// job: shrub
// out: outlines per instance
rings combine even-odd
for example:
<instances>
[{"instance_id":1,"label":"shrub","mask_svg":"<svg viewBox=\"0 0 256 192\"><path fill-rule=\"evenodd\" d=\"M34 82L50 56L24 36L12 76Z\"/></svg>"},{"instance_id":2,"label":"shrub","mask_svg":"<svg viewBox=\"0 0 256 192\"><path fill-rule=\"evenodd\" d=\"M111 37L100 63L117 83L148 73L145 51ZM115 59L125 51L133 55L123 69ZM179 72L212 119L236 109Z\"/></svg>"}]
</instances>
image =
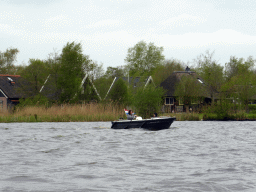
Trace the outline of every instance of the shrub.
<instances>
[{"instance_id":1,"label":"shrub","mask_svg":"<svg viewBox=\"0 0 256 192\"><path fill-rule=\"evenodd\" d=\"M154 86L150 85L149 85L145 88L139 88L135 94L133 100L134 98L133 103L135 107L138 114L144 118L147 118L153 115L154 112L159 112L160 110L161 104L163 100L162 101L163 94L164 96L164 91L161 87L155 88Z\"/></svg>"}]
</instances>

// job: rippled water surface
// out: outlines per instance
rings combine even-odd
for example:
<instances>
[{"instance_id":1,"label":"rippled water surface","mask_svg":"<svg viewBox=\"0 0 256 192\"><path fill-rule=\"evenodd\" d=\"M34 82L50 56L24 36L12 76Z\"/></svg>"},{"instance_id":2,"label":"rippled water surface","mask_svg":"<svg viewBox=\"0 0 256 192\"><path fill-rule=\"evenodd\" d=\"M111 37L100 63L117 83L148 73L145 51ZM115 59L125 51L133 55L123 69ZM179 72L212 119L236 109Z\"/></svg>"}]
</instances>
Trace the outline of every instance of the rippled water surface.
<instances>
[{"instance_id":1,"label":"rippled water surface","mask_svg":"<svg viewBox=\"0 0 256 192\"><path fill-rule=\"evenodd\" d=\"M141 129L119 130L110 129L110 122L60 123L22 123L0 124L0 191L105 191L168 191L183 192L190 191L197 192L214 191L218 192L241 191L251 192L256 191L256 122L181 122L175 121L170 129L158 131L149 131Z\"/></svg>"}]
</instances>

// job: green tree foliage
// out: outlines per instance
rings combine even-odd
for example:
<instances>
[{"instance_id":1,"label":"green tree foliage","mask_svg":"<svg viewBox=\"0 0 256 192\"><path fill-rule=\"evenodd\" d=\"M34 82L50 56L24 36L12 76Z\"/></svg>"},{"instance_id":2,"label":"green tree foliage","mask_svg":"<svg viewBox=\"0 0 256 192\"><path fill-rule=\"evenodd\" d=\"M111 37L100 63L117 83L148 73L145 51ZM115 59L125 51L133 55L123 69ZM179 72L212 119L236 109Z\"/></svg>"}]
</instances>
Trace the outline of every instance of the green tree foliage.
<instances>
[{"instance_id":1,"label":"green tree foliage","mask_svg":"<svg viewBox=\"0 0 256 192\"><path fill-rule=\"evenodd\" d=\"M121 67L123 66L120 66L116 67L108 67L106 72L105 73L105 77L108 78L122 77L125 76L125 72L123 68Z\"/></svg>"},{"instance_id":2,"label":"green tree foliage","mask_svg":"<svg viewBox=\"0 0 256 192\"><path fill-rule=\"evenodd\" d=\"M47 63L49 68L49 73L52 75L57 76L58 72L59 74L60 66L60 58L61 60L60 56L57 51L53 50L55 51L49 54L47 59L46 60Z\"/></svg>"},{"instance_id":3,"label":"green tree foliage","mask_svg":"<svg viewBox=\"0 0 256 192\"><path fill-rule=\"evenodd\" d=\"M224 68L214 59L213 58L214 52L211 53L208 51L207 50L205 54L201 54L195 61L197 65L196 71L202 78L206 84L208 86L210 95L211 95L212 103L213 105L217 92L220 92L220 89L224 82Z\"/></svg>"},{"instance_id":4,"label":"green tree foliage","mask_svg":"<svg viewBox=\"0 0 256 192\"><path fill-rule=\"evenodd\" d=\"M39 95L35 95L37 96L27 98L25 99L20 99L19 101L18 108L20 108L28 106L42 106L49 107L50 105L48 100L45 96Z\"/></svg>"},{"instance_id":5,"label":"green tree foliage","mask_svg":"<svg viewBox=\"0 0 256 192\"><path fill-rule=\"evenodd\" d=\"M46 62L43 61L38 59L30 59L29 61L29 65L27 66L22 70L20 75L27 81L24 81L22 85L22 89L30 96L34 96L39 94L39 92L45 81L48 75L49 74L48 69Z\"/></svg>"},{"instance_id":6,"label":"green tree foliage","mask_svg":"<svg viewBox=\"0 0 256 192\"><path fill-rule=\"evenodd\" d=\"M16 62L17 55L19 51L17 48L9 48L1 55L0 56L0 73L3 74L12 74L12 75L16 74L16 69L14 65L15 60Z\"/></svg>"},{"instance_id":7,"label":"green tree foliage","mask_svg":"<svg viewBox=\"0 0 256 192\"><path fill-rule=\"evenodd\" d=\"M15 66L15 71L17 71L13 74L16 75L20 75L24 70L27 66L24 64L20 65Z\"/></svg>"},{"instance_id":8,"label":"green tree foliage","mask_svg":"<svg viewBox=\"0 0 256 192\"><path fill-rule=\"evenodd\" d=\"M126 84L122 78L119 78L115 84L114 85L110 93L110 99L116 103L120 103L124 105L128 104L127 103L128 97L128 89Z\"/></svg>"},{"instance_id":9,"label":"green tree foliage","mask_svg":"<svg viewBox=\"0 0 256 192\"><path fill-rule=\"evenodd\" d=\"M185 104L186 105L190 105L195 102L200 101L207 93L205 86L201 83L195 78L188 74L189 75L184 75L182 76L180 81L175 87L175 95L178 95L181 103Z\"/></svg>"},{"instance_id":10,"label":"green tree foliage","mask_svg":"<svg viewBox=\"0 0 256 192\"><path fill-rule=\"evenodd\" d=\"M50 89L47 93L54 95L55 95L54 98L58 98L58 94L59 94L57 89L58 85L58 79L60 76L60 68L61 64L60 63L60 59L61 59L59 54L55 49L53 52L49 54L47 59L46 61L48 68L50 83L51 84L49 89ZM48 81L49 83L49 80Z\"/></svg>"},{"instance_id":11,"label":"green tree foliage","mask_svg":"<svg viewBox=\"0 0 256 192\"><path fill-rule=\"evenodd\" d=\"M96 79L94 82L95 87L96 87L98 92L102 99L104 99L113 81L113 78L99 77L101 78Z\"/></svg>"},{"instance_id":12,"label":"green tree foliage","mask_svg":"<svg viewBox=\"0 0 256 192\"><path fill-rule=\"evenodd\" d=\"M60 100L62 102L70 102L75 100L73 99L78 99L77 96L78 93L81 92L81 82L83 78L84 74L83 69L86 62L87 64L88 57L84 56L82 53L82 47L80 43L77 44L74 42L70 43L67 43L62 50L62 52L60 56L60 66L59 70L58 87L61 91Z\"/></svg>"},{"instance_id":13,"label":"green tree foliage","mask_svg":"<svg viewBox=\"0 0 256 192\"><path fill-rule=\"evenodd\" d=\"M87 78L82 86L81 90L82 91L78 93L78 96L79 100L80 100L87 102L94 101L98 101L100 100L96 92L96 91L93 86L91 81Z\"/></svg>"},{"instance_id":14,"label":"green tree foliage","mask_svg":"<svg viewBox=\"0 0 256 192\"><path fill-rule=\"evenodd\" d=\"M255 61L252 57L248 57L248 58L245 62L244 58L238 58L234 56L231 56L229 62L225 64L225 73L227 81L228 81L233 77L237 75L244 74L245 74L253 69L255 62Z\"/></svg>"},{"instance_id":15,"label":"green tree foliage","mask_svg":"<svg viewBox=\"0 0 256 192\"><path fill-rule=\"evenodd\" d=\"M165 60L165 62L157 67L155 69L152 76L156 85L159 85L166 79L175 71L184 71L184 63L181 62L173 59L171 60Z\"/></svg>"},{"instance_id":16,"label":"green tree foliage","mask_svg":"<svg viewBox=\"0 0 256 192\"><path fill-rule=\"evenodd\" d=\"M151 43L147 44L145 41L140 41L133 47L128 49L128 53L126 58L125 61L127 62L129 70L129 74L132 76L149 76L156 67L163 63L165 56L164 58L163 51L163 47L158 47L153 44L155 43Z\"/></svg>"},{"instance_id":17,"label":"green tree foliage","mask_svg":"<svg viewBox=\"0 0 256 192\"><path fill-rule=\"evenodd\" d=\"M230 62L226 64L227 68L226 67L227 80L228 80L224 86L223 85L223 90L227 93L226 96L233 99L235 101L245 106L246 111L248 111L248 105L249 103L253 98L256 94L256 75L254 71L255 61L252 57L249 57L246 61L242 58L239 59L234 57L230 57Z\"/></svg>"},{"instance_id":18,"label":"green tree foliage","mask_svg":"<svg viewBox=\"0 0 256 192\"><path fill-rule=\"evenodd\" d=\"M85 61L87 62L85 62L83 67L84 71L88 76L89 74L90 79L93 81L100 78L104 75L103 64L99 64L95 61L91 61L89 58L89 56L85 56Z\"/></svg>"},{"instance_id":19,"label":"green tree foliage","mask_svg":"<svg viewBox=\"0 0 256 192\"><path fill-rule=\"evenodd\" d=\"M134 94L133 101L133 105L135 106L137 114L138 114L144 118L152 117L154 112L160 112L161 105L163 101L163 97L165 93L165 91L160 87L156 87L152 85L148 85L146 88L142 87L138 88L136 93Z\"/></svg>"},{"instance_id":20,"label":"green tree foliage","mask_svg":"<svg viewBox=\"0 0 256 192\"><path fill-rule=\"evenodd\" d=\"M234 115L235 109L236 109L236 105L229 100L225 99L224 99L219 103L215 103L215 105L212 105L205 109L204 114L205 112L204 119L209 119L226 120L232 120L236 119ZM214 113L216 116L215 118L213 115Z\"/></svg>"}]
</instances>

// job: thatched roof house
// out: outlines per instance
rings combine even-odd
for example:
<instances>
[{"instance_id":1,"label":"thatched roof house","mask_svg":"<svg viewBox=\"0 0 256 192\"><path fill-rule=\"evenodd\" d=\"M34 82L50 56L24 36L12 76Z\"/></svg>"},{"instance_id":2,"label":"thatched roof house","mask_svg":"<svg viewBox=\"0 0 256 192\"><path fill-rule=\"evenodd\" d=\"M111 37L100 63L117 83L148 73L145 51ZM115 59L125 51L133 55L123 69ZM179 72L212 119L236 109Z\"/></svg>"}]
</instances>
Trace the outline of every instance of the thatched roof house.
<instances>
[{"instance_id":1,"label":"thatched roof house","mask_svg":"<svg viewBox=\"0 0 256 192\"><path fill-rule=\"evenodd\" d=\"M26 96L22 90L22 78L18 75L5 75L1 74L0 77L0 111L6 111L12 109L13 107L14 106L19 103L19 99L21 98L25 98Z\"/></svg>"},{"instance_id":2,"label":"thatched roof house","mask_svg":"<svg viewBox=\"0 0 256 192\"><path fill-rule=\"evenodd\" d=\"M60 99L61 89L60 90L57 86L58 75L55 75L49 74L47 78L44 83L39 92L50 100L55 101L59 100ZM89 77L88 75L85 75L80 84L81 91L80 98L80 99L85 100L93 100L94 98L98 100L101 100L101 98L95 86L92 81Z\"/></svg>"},{"instance_id":3,"label":"thatched roof house","mask_svg":"<svg viewBox=\"0 0 256 192\"><path fill-rule=\"evenodd\" d=\"M142 86L146 87L148 84L152 83L154 84L153 78L150 76L146 77L115 77L104 99L107 99L109 94L114 86L117 82L120 78L121 79L128 84L126 85L129 86L130 86L134 88Z\"/></svg>"},{"instance_id":4,"label":"thatched roof house","mask_svg":"<svg viewBox=\"0 0 256 192\"><path fill-rule=\"evenodd\" d=\"M178 71L174 72L164 81L159 85L164 88L166 90L165 103L164 101L165 108L169 108L168 111L183 111L187 108L197 108L199 104L205 103L209 103L211 99L210 95L208 91L208 88L204 81L197 73L192 71L187 67L185 71ZM182 91L178 91L179 87ZM177 106L181 106L182 107L177 107ZM184 106L188 105L188 107Z\"/></svg>"}]
</instances>

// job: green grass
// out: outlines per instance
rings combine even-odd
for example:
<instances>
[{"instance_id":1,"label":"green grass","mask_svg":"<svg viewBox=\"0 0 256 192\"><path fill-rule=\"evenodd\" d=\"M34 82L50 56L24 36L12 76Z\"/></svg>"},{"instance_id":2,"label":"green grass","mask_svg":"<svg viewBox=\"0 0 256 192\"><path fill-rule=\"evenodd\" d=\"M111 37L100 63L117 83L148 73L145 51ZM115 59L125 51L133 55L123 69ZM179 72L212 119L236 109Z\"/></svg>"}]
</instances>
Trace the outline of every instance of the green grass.
<instances>
[{"instance_id":1,"label":"green grass","mask_svg":"<svg viewBox=\"0 0 256 192\"><path fill-rule=\"evenodd\" d=\"M223 117L213 113L166 113L162 115L165 116L175 116L177 121L193 121L210 120L232 120L236 121L251 120L256 120L256 114L249 114L242 112L238 112L240 113L235 113L227 116L223 116Z\"/></svg>"}]
</instances>

